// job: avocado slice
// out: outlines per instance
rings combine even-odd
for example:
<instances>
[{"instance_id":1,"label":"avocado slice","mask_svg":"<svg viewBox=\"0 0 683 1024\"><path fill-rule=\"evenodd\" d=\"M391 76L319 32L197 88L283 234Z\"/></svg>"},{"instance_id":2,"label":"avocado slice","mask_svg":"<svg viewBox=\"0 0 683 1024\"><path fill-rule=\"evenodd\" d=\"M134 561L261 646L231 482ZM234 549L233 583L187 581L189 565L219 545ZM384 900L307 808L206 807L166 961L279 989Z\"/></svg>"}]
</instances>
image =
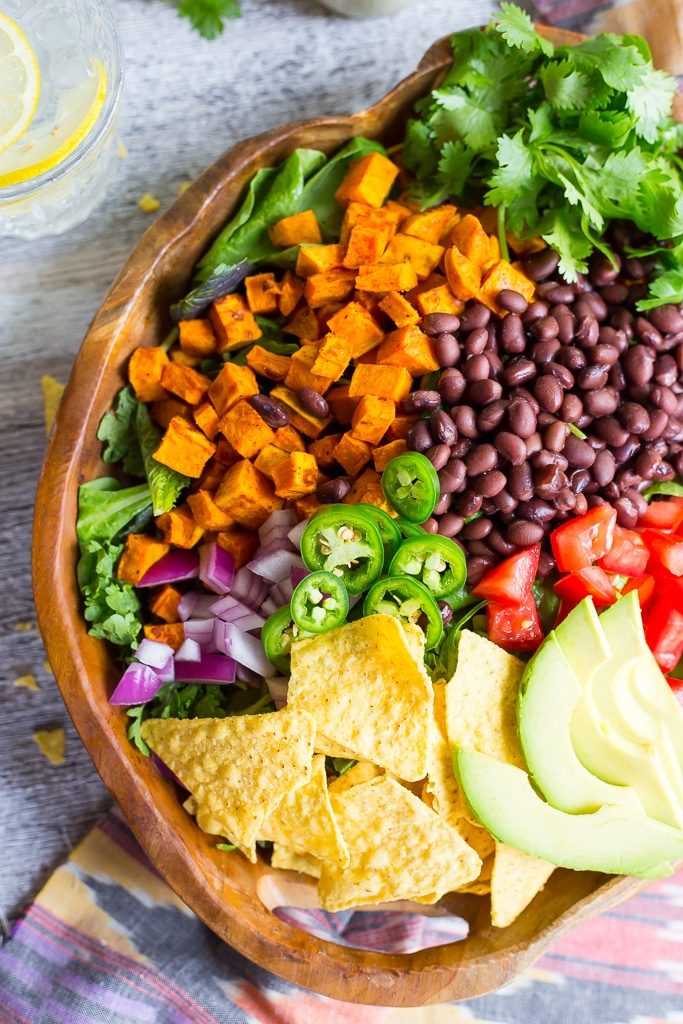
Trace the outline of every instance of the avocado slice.
<instances>
[{"instance_id":1,"label":"avocado slice","mask_svg":"<svg viewBox=\"0 0 683 1024\"><path fill-rule=\"evenodd\" d=\"M529 771L546 800L559 810L574 814L594 811L604 804L612 804L644 815L643 805L632 787L610 785L587 770L578 758L571 741L570 731L573 712L582 694L582 687L555 634L551 633L527 665L521 681L517 708L519 736ZM581 604L564 620L570 627L565 631L571 638L571 619L576 615L586 627L600 629L597 616L583 616ZM598 637L595 647L601 650L601 641ZM587 638L585 633L582 638L585 649Z\"/></svg>"},{"instance_id":2,"label":"avocado slice","mask_svg":"<svg viewBox=\"0 0 683 1024\"><path fill-rule=\"evenodd\" d=\"M598 664L605 662L611 657L612 651L604 635L599 618L591 598L586 598L578 604L554 631L558 642L578 679L582 682L588 678Z\"/></svg>"},{"instance_id":3,"label":"avocado slice","mask_svg":"<svg viewBox=\"0 0 683 1024\"><path fill-rule=\"evenodd\" d=\"M673 870L668 862L683 857L683 832L623 808L604 806L591 814L568 814L550 806L536 794L524 770L472 750L460 750L455 757L455 769L467 800L475 816L499 841L560 866L576 870L593 870L611 874L624 874L644 878L667 877Z\"/></svg>"}]
</instances>

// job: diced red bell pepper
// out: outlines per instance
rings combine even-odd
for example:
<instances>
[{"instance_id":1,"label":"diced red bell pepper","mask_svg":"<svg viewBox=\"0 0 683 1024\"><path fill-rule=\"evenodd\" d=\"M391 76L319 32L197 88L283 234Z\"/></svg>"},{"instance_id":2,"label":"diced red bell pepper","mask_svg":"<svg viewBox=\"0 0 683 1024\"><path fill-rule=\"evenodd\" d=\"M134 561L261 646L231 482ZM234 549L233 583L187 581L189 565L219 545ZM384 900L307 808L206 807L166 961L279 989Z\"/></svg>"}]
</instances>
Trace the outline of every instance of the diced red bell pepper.
<instances>
[{"instance_id":1,"label":"diced red bell pepper","mask_svg":"<svg viewBox=\"0 0 683 1024\"><path fill-rule=\"evenodd\" d=\"M506 650L511 651L533 651L543 642L543 633L536 605L531 593L525 602L517 605L510 605L489 601L487 608L487 624L489 639Z\"/></svg>"},{"instance_id":2,"label":"diced red bell pepper","mask_svg":"<svg viewBox=\"0 0 683 1024\"><path fill-rule=\"evenodd\" d=\"M599 561L599 566L604 570L624 575L638 577L644 575L649 557L649 551L642 536L634 530L625 529L616 524L614 531L613 543L610 549Z\"/></svg>"},{"instance_id":3,"label":"diced red bell pepper","mask_svg":"<svg viewBox=\"0 0 683 1024\"><path fill-rule=\"evenodd\" d=\"M639 602L641 609L645 607L654 594L655 586L655 578L650 573L640 577L631 577L627 582L622 589L622 594L626 594L632 591L637 591Z\"/></svg>"},{"instance_id":4,"label":"diced red bell pepper","mask_svg":"<svg viewBox=\"0 0 683 1024\"><path fill-rule=\"evenodd\" d=\"M683 613L671 605L665 596L658 593L648 607L644 616L645 638L658 663L664 672L669 672L673 670L683 656Z\"/></svg>"},{"instance_id":5,"label":"diced red bell pepper","mask_svg":"<svg viewBox=\"0 0 683 1024\"><path fill-rule=\"evenodd\" d=\"M574 572L589 567L595 562L605 556L612 546L616 521L616 512L609 504L603 504L582 515L569 520L551 533L550 540L559 572Z\"/></svg>"},{"instance_id":6,"label":"diced red bell pepper","mask_svg":"<svg viewBox=\"0 0 683 1024\"><path fill-rule=\"evenodd\" d=\"M504 604L522 604L529 598L538 567L540 554L540 544L535 544L506 559L486 573L478 584L472 590L476 596Z\"/></svg>"},{"instance_id":7,"label":"diced red bell pepper","mask_svg":"<svg viewBox=\"0 0 683 1024\"><path fill-rule=\"evenodd\" d=\"M615 588L604 570L596 565L576 571L559 579L553 589L560 596L563 605L568 604L573 607L586 597L591 597L596 606L606 606L614 603L617 598Z\"/></svg>"},{"instance_id":8,"label":"diced red bell pepper","mask_svg":"<svg viewBox=\"0 0 683 1024\"><path fill-rule=\"evenodd\" d=\"M675 532L683 521L683 498L672 496L664 500L652 501L649 505L647 510L639 519L638 527L647 527L665 532Z\"/></svg>"},{"instance_id":9,"label":"diced red bell pepper","mask_svg":"<svg viewBox=\"0 0 683 1024\"><path fill-rule=\"evenodd\" d=\"M683 576L683 538L666 534L658 531L648 529L643 532L643 539L654 557L668 572L677 577Z\"/></svg>"}]
</instances>

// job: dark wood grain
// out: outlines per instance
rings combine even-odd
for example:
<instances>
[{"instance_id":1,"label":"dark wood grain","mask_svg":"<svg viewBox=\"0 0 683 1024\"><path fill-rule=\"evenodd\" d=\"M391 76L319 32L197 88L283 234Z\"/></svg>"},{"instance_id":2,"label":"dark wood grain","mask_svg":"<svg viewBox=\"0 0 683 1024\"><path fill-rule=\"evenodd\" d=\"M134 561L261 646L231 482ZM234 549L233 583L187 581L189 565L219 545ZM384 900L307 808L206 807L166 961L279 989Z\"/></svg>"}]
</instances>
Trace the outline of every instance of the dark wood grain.
<instances>
[{"instance_id":1,"label":"dark wood grain","mask_svg":"<svg viewBox=\"0 0 683 1024\"><path fill-rule=\"evenodd\" d=\"M227 217L255 169L278 162L296 146L313 146L331 152L356 134L395 138L413 101L428 89L448 65L450 50L446 39L429 49L418 69L375 106L350 117L333 117L281 127L238 145L207 170L169 211L144 235L103 303L82 346L53 431L38 490L33 549L36 607L49 657L69 712L102 778L118 802L146 853L175 891L221 938L252 960L287 979L331 997L379 1005L411 1006L477 996L505 984L535 961L564 930L636 893L643 883L629 879L610 879L595 874L556 871L546 888L515 923L505 930L492 928L486 899L450 897L442 906L469 921L469 936L461 942L404 955L393 955L348 948L313 937L280 921L260 897L267 889L269 867L249 864L238 854L220 853L183 810L172 788L126 740L126 715L107 701L119 671L106 645L88 636L81 616L75 569L77 554L75 528L78 484L102 471L96 427L121 384L127 359L135 346L155 343L168 326L167 308L186 288L193 265ZM574 42L577 36L547 31L556 40ZM56 567L50 577L41 571L46 563Z\"/></svg>"}]
</instances>

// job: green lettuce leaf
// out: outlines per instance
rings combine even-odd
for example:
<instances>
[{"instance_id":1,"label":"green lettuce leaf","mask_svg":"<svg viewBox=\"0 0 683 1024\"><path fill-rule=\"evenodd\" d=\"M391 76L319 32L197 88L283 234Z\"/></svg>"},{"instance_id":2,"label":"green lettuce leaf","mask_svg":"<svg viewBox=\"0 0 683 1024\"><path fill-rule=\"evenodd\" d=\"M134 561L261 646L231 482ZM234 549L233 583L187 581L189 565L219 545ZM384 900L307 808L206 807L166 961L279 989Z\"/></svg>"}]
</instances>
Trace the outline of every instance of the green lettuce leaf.
<instances>
[{"instance_id":1,"label":"green lettuce leaf","mask_svg":"<svg viewBox=\"0 0 683 1024\"><path fill-rule=\"evenodd\" d=\"M190 478L156 461L153 456L162 438L162 432L152 421L146 405L138 403L135 424L136 433L151 497L153 515L158 516L171 510L176 504L181 493L190 483Z\"/></svg>"},{"instance_id":2,"label":"green lettuce leaf","mask_svg":"<svg viewBox=\"0 0 683 1024\"><path fill-rule=\"evenodd\" d=\"M110 542L126 531L127 526L142 513L151 508L152 502L149 488L146 483L124 488L115 478L104 477L83 484L79 487L77 533L79 543L82 547L90 541Z\"/></svg>"},{"instance_id":3,"label":"green lettuce leaf","mask_svg":"<svg viewBox=\"0 0 683 1024\"><path fill-rule=\"evenodd\" d=\"M125 472L133 476L144 477L145 473L136 431L135 418L139 402L135 397L131 387L127 386L121 389L117 396L115 410L104 415L97 430L97 438L103 442L102 458L104 462L111 464L121 462Z\"/></svg>"}]
</instances>

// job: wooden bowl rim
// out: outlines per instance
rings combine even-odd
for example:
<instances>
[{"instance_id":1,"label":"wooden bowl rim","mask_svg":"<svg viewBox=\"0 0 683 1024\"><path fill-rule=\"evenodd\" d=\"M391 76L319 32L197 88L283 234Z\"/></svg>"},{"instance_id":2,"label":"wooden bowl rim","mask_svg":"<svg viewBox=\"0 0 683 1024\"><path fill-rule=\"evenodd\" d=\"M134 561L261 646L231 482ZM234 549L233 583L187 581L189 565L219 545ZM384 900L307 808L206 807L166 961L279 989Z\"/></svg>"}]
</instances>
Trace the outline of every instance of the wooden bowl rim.
<instances>
[{"instance_id":1,"label":"wooden bowl rim","mask_svg":"<svg viewBox=\"0 0 683 1024\"><path fill-rule=\"evenodd\" d=\"M105 677L113 664L105 644L86 635L79 602L74 600L76 490L81 480L79 469L87 437L84 429L136 299L154 277L169 251L192 232L200 217L225 185L268 156L277 144L313 127L324 136L327 128L345 128L352 137L358 125L372 120L373 112L418 82L426 84L452 60L448 35L431 46L416 69L374 105L356 114L293 122L238 143L199 176L190 188L145 232L112 285L92 323L77 356L50 438L38 486L33 536L33 580L38 621L48 655L67 709L100 775L121 808L144 851L179 897L221 938L252 961L299 985L305 975L309 986L324 995L363 1003L403 1006L475 997L504 984L536 961L560 934L598 910L605 911L643 888L642 881L619 877L607 880L538 931L533 940L494 952L486 950L467 957L464 941L405 954L382 953L335 944L286 925L275 940L257 934L240 919L240 898L223 890L223 899L207 882L180 836L173 832L135 763L141 756L111 739L88 678L96 672ZM565 43L577 42L582 36L541 27L550 38ZM56 550L70 553L45 580L45 566L54 564ZM310 975L311 958L315 958L315 976Z\"/></svg>"}]
</instances>

